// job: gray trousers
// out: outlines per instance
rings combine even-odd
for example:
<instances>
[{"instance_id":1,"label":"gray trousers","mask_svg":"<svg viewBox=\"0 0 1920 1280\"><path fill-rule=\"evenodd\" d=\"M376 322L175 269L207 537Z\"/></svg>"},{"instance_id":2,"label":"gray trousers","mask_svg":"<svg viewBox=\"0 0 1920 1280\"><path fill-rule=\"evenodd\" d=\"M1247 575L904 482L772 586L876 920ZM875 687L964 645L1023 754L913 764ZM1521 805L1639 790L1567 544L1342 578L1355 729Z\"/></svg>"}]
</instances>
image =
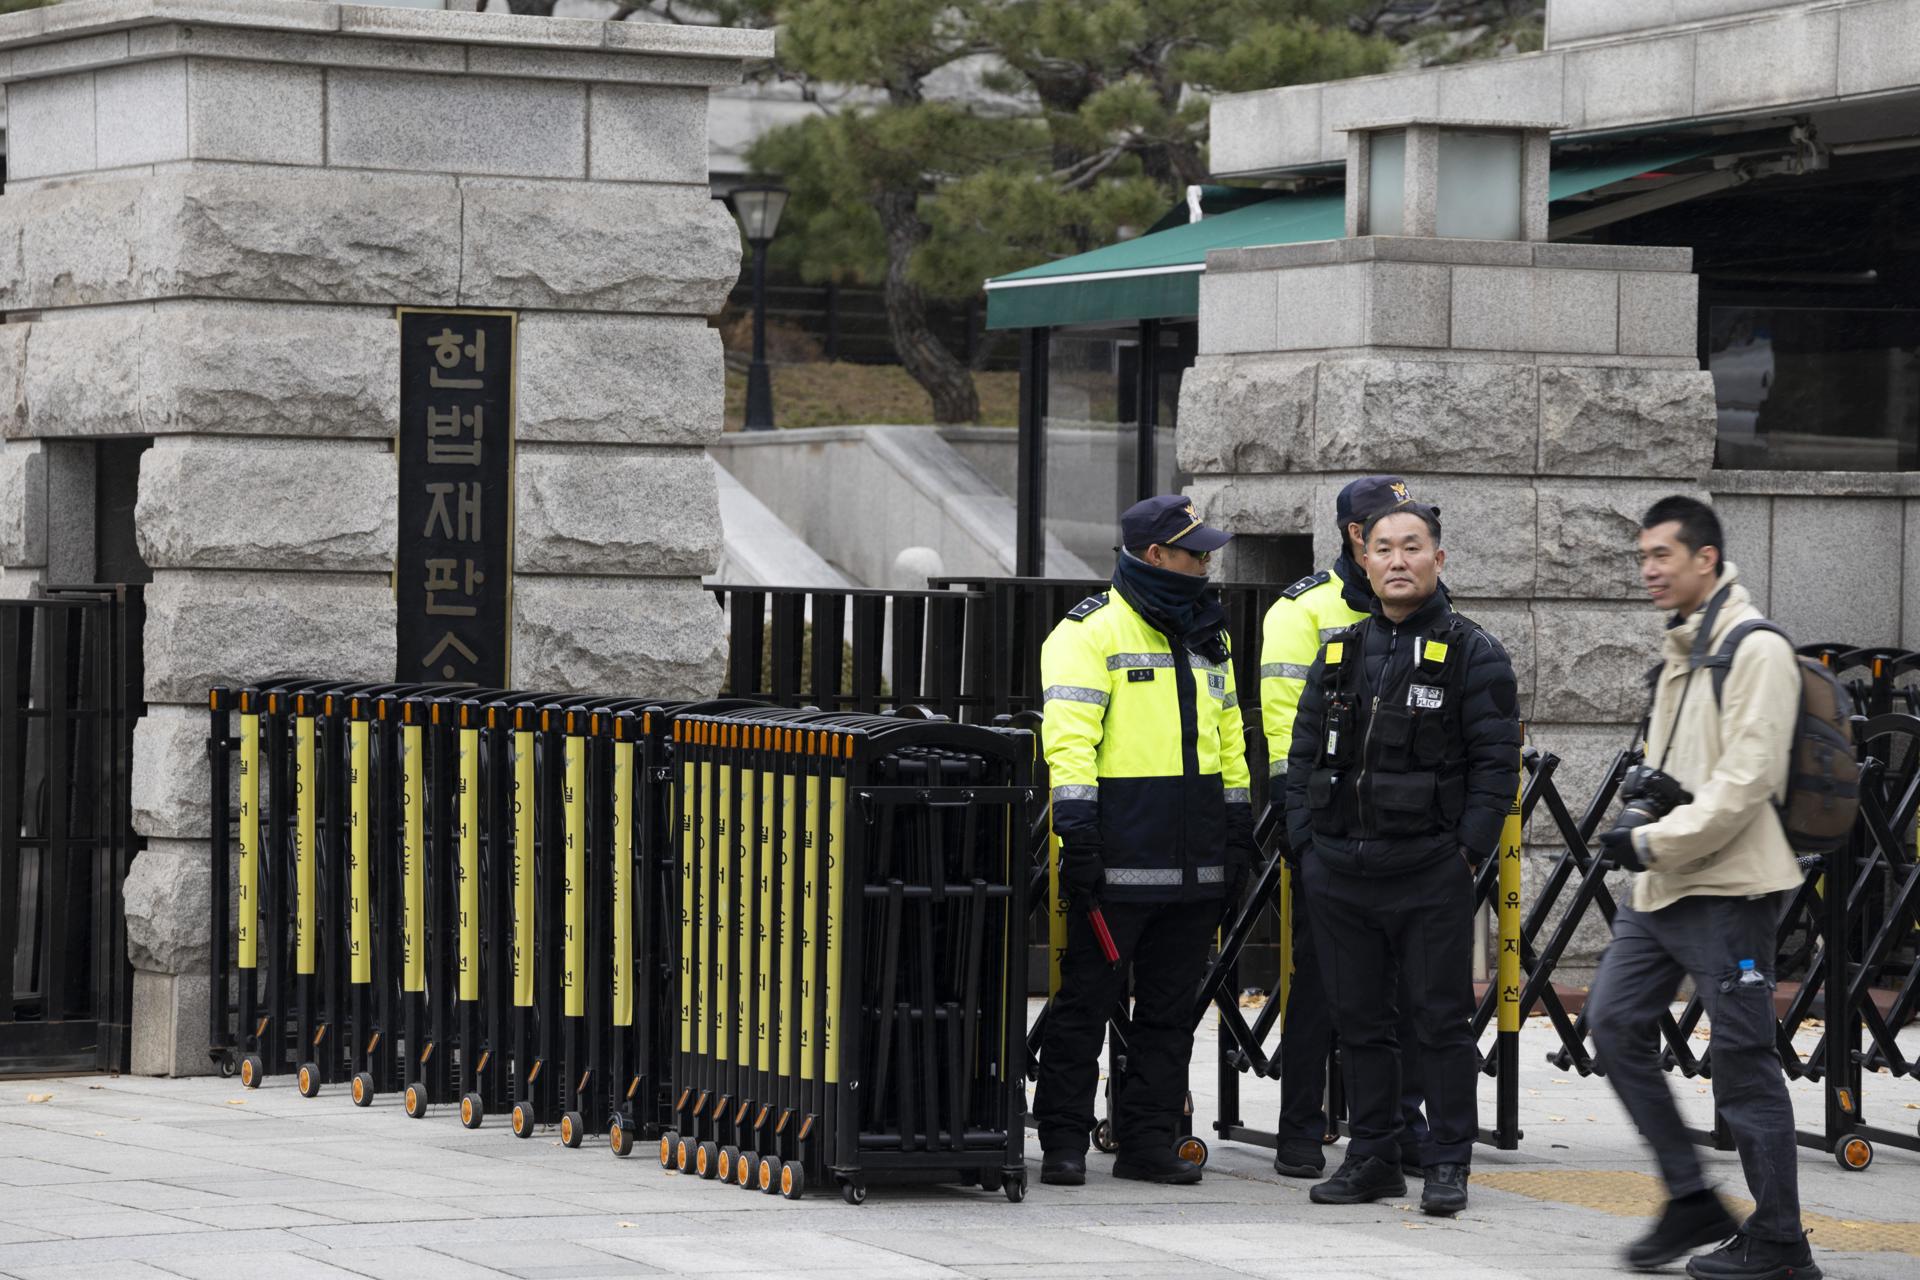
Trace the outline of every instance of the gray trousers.
<instances>
[{"instance_id":1,"label":"gray trousers","mask_svg":"<svg viewBox=\"0 0 1920 1280\"><path fill-rule=\"evenodd\" d=\"M1683 974L1693 978L1711 1025L1712 1090L1719 1116L1733 1136L1756 1207L1743 1229L1753 1237L1787 1244L1801 1240L1794 1117L1777 1049L1773 990L1777 924L1785 894L1750 898L1695 895L1646 914L1621 907L1586 1006L1603 1071L1656 1157L1670 1194L1677 1198L1708 1186L1696 1149L1682 1131L1682 1121L1660 1065L1659 1015L1670 1007ZM1742 959L1751 959L1766 981L1765 986L1740 986L1737 981Z\"/></svg>"}]
</instances>

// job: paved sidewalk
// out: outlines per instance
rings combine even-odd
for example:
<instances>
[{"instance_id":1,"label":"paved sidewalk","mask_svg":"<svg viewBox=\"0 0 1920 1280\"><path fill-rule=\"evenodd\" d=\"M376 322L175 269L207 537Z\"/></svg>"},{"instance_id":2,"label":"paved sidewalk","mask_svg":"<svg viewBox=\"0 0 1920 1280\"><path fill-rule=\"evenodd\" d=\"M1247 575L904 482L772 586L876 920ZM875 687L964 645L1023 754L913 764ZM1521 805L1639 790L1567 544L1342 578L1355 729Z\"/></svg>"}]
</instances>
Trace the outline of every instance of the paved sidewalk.
<instances>
[{"instance_id":1,"label":"paved sidewalk","mask_svg":"<svg viewBox=\"0 0 1920 1280\"><path fill-rule=\"evenodd\" d=\"M0 1275L15 1277L390 1277L401 1280L478 1276L565 1277L668 1275L916 1280L920 1277L1289 1277L1324 1279L1404 1276L1573 1280L1620 1274L1613 1261L1658 1192L1636 1139L1603 1081L1563 1077L1541 1061L1552 1032L1536 1025L1523 1036L1523 1151L1478 1153L1470 1212L1454 1222L1422 1217L1411 1200L1345 1209L1309 1205L1305 1183L1274 1176L1262 1151L1218 1142L1203 1185L1164 1190L1111 1180L1099 1155L1084 1189L1033 1188L1025 1204L954 1187L876 1187L864 1207L848 1207L831 1192L794 1203L661 1172L646 1148L619 1162L600 1143L570 1152L550 1132L517 1142L497 1118L476 1133L461 1129L449 1107L421 1122L406 1120L395 1097L358 1111L339 1088L307 1101L283 1078L248 1093L236 1081L85 1078L0 1082ZM1825 1153L1802 1152L1802 1191L1823 1266L1837 1280L1920 1276L1920 1154L1882 1148L1868 1172L1843 1173ZM1920 1123L1920 1083L1871 1077L1866 1101L1870 1120L1907 1133ZM1198 1047L1193 1078L1203 1134L1211 1122L1214 1073L1210 1032ZM1271 1117L1277 1087L1264 1081L1249 1090L1249 1116ZM1679 1083L1690 1121L1706 1119L1705 1082ZM1794 1086L1802 1126L1818 1124L1819 1091ZM1739 1166L1730 1154L1707 1156L1736 1191ZM1483 1090L1483 1118L1491 1116L1491 1082Z\"/></svg>"}]
</instances>

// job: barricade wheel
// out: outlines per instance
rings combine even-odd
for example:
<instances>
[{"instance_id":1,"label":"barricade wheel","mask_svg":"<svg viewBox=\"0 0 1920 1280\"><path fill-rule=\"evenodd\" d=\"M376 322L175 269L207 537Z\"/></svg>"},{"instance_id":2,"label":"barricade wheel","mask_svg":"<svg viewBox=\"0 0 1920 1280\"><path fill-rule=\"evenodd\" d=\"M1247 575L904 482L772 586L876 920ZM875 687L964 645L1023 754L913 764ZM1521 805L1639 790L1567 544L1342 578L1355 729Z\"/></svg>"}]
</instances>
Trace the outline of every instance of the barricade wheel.
<instances>
[{"instance_id":1,"label":"barricade wheel","mask_svg":"<svg viewBox=\"0 0 1920 1280\"><path fill-rule=\"evenodd\" d=\"M670 1129L662 1132L659 1141L659 1161L662 1169L673 1170L676 1166L675 1151L681 1144L677 1133Z\"/></svg>"},{"instance_id":2,"label":"barricade wheel","mask_svg":"<svg viewBox=\"0 0 1920 1280\"><path fill-rule=\"evenodd\" d=\"M731 1182L738 1155L737 1149L731 1146L721 1146L718 1151L717 1160L715 1164L715 1177L722 1182Z\"/></svg>"},{"instance_id":3,"label":"barricade wheel","mask_svg":"<svg viewBox=\"0 0 1920 1280\"><path fill-rule=\"evenodd\" d=\"M1177 1140L1175 1150L1177 1155L1182 1159L1197 1166L1204 1168L1208 1161L1210 1153L1207 1144L1198 1136L1190 1136Z\"/></svg>"},{"instance_id":4,"label":"barricade wheel","mask_svg":"<svg viewBox=\"0 0 1920 1280\"><path fill-rule=\"evenodd\" d=\"M1847 1137L1835 1152L1836 1161L1842 1169L1855 1172L1867 1169L1872 1162L1874 1154L1873 1145L1867 1140L1860 1137Z\"/></svg>"},{"instance_id":5,"label":"barricade wheel","mask_svg":"<svg viewBox=\"0 0 1920 1280\"><path fill-rule=\"evenodd\" d=\"M617 1117L611 1121L609 1131L609 1148L616 1157L625 1158L631 1155L634 1145L632 1130Z\"/></svg>"},{"instance_id":6,"label":"barricade wheel","mask_svg":"<svg viewBox=\"0 0 1920 1280\"><path fill-rule=\"evenodd\" d=\"M699 1143L695 1152L695 1172L701 1179L712 1180L718 1171L719 1149L715 1142L708 1140Z\"/></svg>"},{"instance_id":7,"label":"barricade wheel","mask_svg":"<svg viewBox=\"0 0 1920 1280\"><path fill-rule=\"evenodd\" d=\"M675 1167L682 1173L692 1172L693 1149L688 1139L675 1135Z\"/></svg>"},{"instance_id":8,"label":"barricade wheel","mask_svg":"<svg viewBox=\"0 0 1920 1280\"><path fill-rule=\"evenodd\" d=\"M321 1075L316 1063L302 1063L297 1074L298 1090L303 1097L312 1098L317 1096L321 1087Z\"/></svg>"},{"instance_id":9,"label":"barricade wheel","mask_svg":"<svg viewBox=\"0 0 1920 1280\"><path fill-rule=\"evenodd\" d=\"M534 1126L534 1119L530 1107L524 1103L514 1105L510 1118L511 1130L516 1137L524 1139L531 1137Z\"/></svg>"},{"instance_id":10,"label":"barricade wheel","mask_svg":"<svg viewBox=\"0 0 1920 1280\"><path fill-rule=\"evenodd\" d=\"M1119 1149L1115 1138L1111 1121L1103 1118L1095 1125L1092 1135L1093 1145L1103 1153L1112 1154Z\"/></svg>"},{"instance_id":11,"label":"barricade wheel","mask_svg":"<svg viewBox=\"0 0 1920 1280\"><path fill-rule=\"evenodd\" d=\"M424 1117L427 1113L427 1092L423 1084L416 1082L406 1086L404 1093L404 1108L407 1116L416 1119Z\"/></svg>"},{"instance_id":12,"label":"barricade wheel","mask_svg":"<svg viewBox=\"0 0 1920 1280\"><path fill-rule=\"evenodd\" d=\"M780 1188L782 1164L776 1157L763 1156L759 1159L757 1171L757 1184L760 1191L767 1194L779 1194Z\"/></svg>"},{"instance_id":13,"label":"barricade wheel","mask_svg":"<svg viewBox=\"0 0 1920 1280\"><path fill-rule=\"evenodd\" d=\"M238 1068L234 1056L230 1053L224 1053L219 1059L217 1068L221 1078L232 1078L236 1073Z\"/></svg>"},{"instance_id":14,"label":"barricade wheel","mask_svg":"<svg viewBox=\"0 0 1920 1280\"><path fill-rule=\"evenodd\" d=\"M243 1087L250 1089L258 1088L264 1075L264 1063L258 1054L247 1054L240 1059L239 1074Z\"/></svg>"},{"instance_id":15,"label":"barricade wheel","mask_svg":"<svg viewBox=\"0 0 1920 1280\"><path fill-rule=\"evenodd\" d=\"M797 1162L781 1163L779 1170L779 1189L782 1197L791 1200L799 1200L803 1198L805 1190L805 1179L803 1167Z\"/></svg>"},{"instance_id":16,"label":"barricade wheel","mask_svg":"<svg viewBox=\"0 0 1920 1280\"><path fill-rule=\"evenodd\" d=\"M576 1149L581 1146L584 1138L584 1118L578 1111L570 1111L563 1114L560 1124L560 1134L563 1144L570 1149Z\"/></svg>"},{"instance_id":17,"label":"barricade wheel","mask_svg":"<svg viewBox=\"0 0 1920 1280\"><path fill-rule=\"evenodd\" d=\"M863 1183L855 1182L848 1182L843 1184L841 1190L843 1199L847 1204L857 1206L863 1204L867 1196L867 1189Z\"/></svg>"},{"instance_id":18,"label":"barricade wheel","mask_svg":"<svg viewBox=\"0 0 1920 1280\"><path fill-rule=\"evenodd\" d=\"M460 1108L460 1117L462 1125L468 1129L480 1129L485 1113L484 1103L479 1092L471 1092L461 1097Z\"/></svg>"},{"instance_id":19,"label":"barricade wheel","mask_svg":"<svg viewBox=\"0 0 1920 1280\"><path fill-rule=\"evenodd\" d=\"M983 1168L976 1171L978 1184L984 1191L991 1192L1002 1190L1004 1185L1003 1175L1000 1170L993 1168Z\"/></svg>"},{"instance_id":20,"label":"barricade wheel","mask_svg":"<svg viewBox=\"0 0 1920 1280\"><path fill-rule=\"evenodd\" d=\"M743 1152L736 1159L734 1165L734 1180L742 1189L756 1190L755 1172L758 1165L758 1157L752 1152Z\"/></svg>"},{"instance_id":21,"label":"barricade wheel","mask_svg":"<svg viewBox=\"0 0 1920 1280\"><path fill-rule=\"evenodd\" d=\"M370 1072L363 1071L354 1076L350 1085L350 1096L355 1105L361 1107L369 1107L375 1094L374 1079Z\"/></svg>"},{"instance_id":22,"label":"barricade wheel","mask_svg":"<svg viewBox=\"0 0 1920 1280\"><path fill-rule=\"evenodd\" d=\"M1003 1189L1007 1199L1011 1203L1017 1204L1023 1202L1027 1189L1027 1176L1023 1173L1016 1177L1008 1179L1005 1183Z\"/></svg>"}]
</instances>

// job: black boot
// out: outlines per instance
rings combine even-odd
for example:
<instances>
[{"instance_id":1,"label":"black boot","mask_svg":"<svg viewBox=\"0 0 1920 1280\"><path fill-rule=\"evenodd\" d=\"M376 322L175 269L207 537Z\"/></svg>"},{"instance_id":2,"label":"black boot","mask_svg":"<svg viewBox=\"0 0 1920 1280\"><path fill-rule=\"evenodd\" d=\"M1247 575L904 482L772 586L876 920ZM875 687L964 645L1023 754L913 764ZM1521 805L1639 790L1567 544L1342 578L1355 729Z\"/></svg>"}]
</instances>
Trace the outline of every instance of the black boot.
<instances>
[{"instance_id":1,"label":"black boot","mask_svg":"<svg viewBox=\"0 0 1920 1280\"><path fill-rule=\"evenodd\" d=\"M1790 1245L1759 1239L1743 1232L1735 1235L1717 1250L1690 1258L1685 1273L1696 1280L1820 1280L1823 1271L1813 1261L1809 1245L1804 1236Z\"/></svg>"},{"instance_id":2,"label":"black boot","mask_svg":"<svg viewBox=\"0 0 1920 1280\"><path fill-rule=\"evenodd\" d=\"M1201 1167L1182 1158L1169 1146L1150 1144L1143 1148L1134 1149L1123 1148L1116 1158L1112 1174L1117 1178L1149 1182L1165 1185L1189 1185L1202 1181Z\"/></svg>"},{"instance_id":3,"label":"black boot","mask_svg":"<svg viewBox=\"0 0 1920 1280\"><path fill-rule=\"evenodd\" d=\"M1314 1139L1284 1139L1279 1145L1273 1164L1275 1171L1282 1176L1298 1178L1316 1178L1321 1176L1325 1169L1325 1157L1322 1143Z\"/></svg>"},{"instance_id":4,"label":"black boot","mask_svg":"<svg viewBox=\"0 0 1920 1280\"><path fill-rule=\"evenodd\" d=\"M1421 1202L1422 1212L1435 1216L1453 1216L1466 1208L1468 1200L1467 1184L1469 1177L1469 1165L1442 1162L1425 1170L1425 1182Z\"/></svg>"},{"instance_id":5,"label":"black boot","mask_svg":"<svg viewBox=\"0 0 1920 1280\"><path fill-rule=\"evenodd\" d=\"M1657 1269L1700 1247L1729 1239L1738 1232L1738 1226L1713 1190L1704 1189L1669 1200L1653 1229L1630 1245L1626 1255L1627 1265L1639 1270Z\"/></svg>"},{"instance_id":6,"label":"black boot","mask_svg":"<svg viewBox=\"0 0 1920 1280\"><path fill-rule=\"evenodd\" d=\"M1310 1189L1310 1201L1320 1204L1356 1204L1406 1194L1407 1186L1399 1168L1376 1157L1358 1157L1350 1153L1334 1176Z\"/></svg>"},{"instance_id":7,"label":"black boot","mask_svg":"<svg viewBox=\"0 0 1920 1280\"><path fill-rule=\"evenodd\" d=\"M1085 1183L1086 1161L1084 1152L1055 1152L1043 1154L1041 1180L1044 1184L1062 1186L1079 1186Z\"/></svg>"}]
</instances>

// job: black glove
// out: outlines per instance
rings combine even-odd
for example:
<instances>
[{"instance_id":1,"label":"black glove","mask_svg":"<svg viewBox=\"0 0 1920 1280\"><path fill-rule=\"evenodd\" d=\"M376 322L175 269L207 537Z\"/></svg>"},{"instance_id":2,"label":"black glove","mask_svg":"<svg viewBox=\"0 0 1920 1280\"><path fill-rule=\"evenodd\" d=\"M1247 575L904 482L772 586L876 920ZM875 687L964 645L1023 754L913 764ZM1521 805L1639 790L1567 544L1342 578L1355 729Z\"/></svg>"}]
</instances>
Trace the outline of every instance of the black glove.
<instances>
[{"instance_id":1,"label":"black glove","mask_svg":"<svg viewBox=\"0 0 1920 1280\"><path fill-rule=\"evenodd\" d=\"M1632 832L1645 822L1629 822L1625 819L1636 812L1630 809L1615 826L1600 834L1598 838L1600 860L1608 864L1631 871L1643 871L1647 866L1632 841Z\"/></svg>"},{"instance_id":2,"label":"black glove","mask_svg":"<svg viewBox=\"0 0 1920 1280\"><path fill-rule=\"evenodd\" d=\"M1227 902L1230 915L1243 902L1252 879L1255 867L1259 859L1250 816L1242 820L1229 815L1226 854L1226 865L1228 889Z\"/></svg>"},{"instance_id":3,"label":"black glove","mask_svg":"<svg viewBox=\"0 0 1920 1280\"><path fill-rule=\"evenodd\" d=\"M1098 901L1106 877L1101 846L1082 843L1078 844L1063 844L1060 857L1060 874L1061 886L1074 909L1085 909Z\"/></svg>"}]
</instances>

